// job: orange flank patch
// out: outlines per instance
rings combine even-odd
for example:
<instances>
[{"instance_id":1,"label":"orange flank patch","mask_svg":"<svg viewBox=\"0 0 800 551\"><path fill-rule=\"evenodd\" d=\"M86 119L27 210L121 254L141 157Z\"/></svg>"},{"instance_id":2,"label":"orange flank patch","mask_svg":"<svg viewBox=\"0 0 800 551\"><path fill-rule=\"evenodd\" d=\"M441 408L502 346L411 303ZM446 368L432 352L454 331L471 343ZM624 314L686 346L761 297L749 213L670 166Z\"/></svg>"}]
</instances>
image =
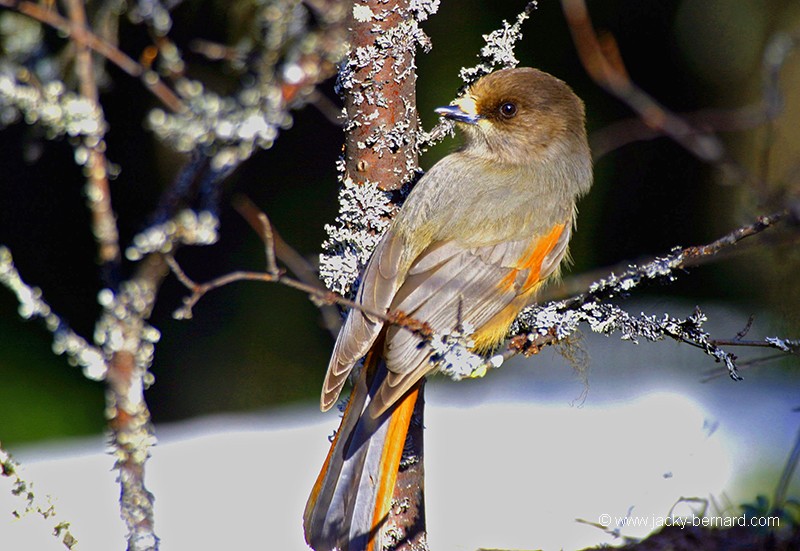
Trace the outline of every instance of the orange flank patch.
<instances>
[{"instance_id":1,"label":"orange flank patch","mask_svg":"<svg viewBox=\"0 0 800 551\"><path fill-rule=\"evenodd\" d=\"M401 399L392 412L379 467L380 478L378 484L373 520L373 529L382 523L389 511L408 429L417 399L420 386L418 383ZM368 547L368 551L374 551L375 538L371 538Z\"/></svg>"},{"instance_id":2,"label":"orange flank patch","mask_svg":"<svg viewBox=\"0 0 800 551\"><path fill-rule=\"evenodd\" d=\"M544 259L553 249L556 245L564 229L564 224L558 224L553 227L549 234L534 240L522 256L519 262L500 282L498 286L502 290L506 291L513 287L516 283L519 272L527 270L528 274L518 294L523 294L527 292L537 285L540 281L540 276L541 266Z\"/></svg>"},{"instance_id":3,"label":"orange flank patch","mask_svg":"<svg viewBox=\"0 0 800 551\"><path fill-rule=\"evenodd\" d=\"M558 224L546 235L534 240L522 256L516 266L499 282L498 287L501 291L513 290L518 296L495 315L472 335L475 345L473 349L480 354L485 353L501 343L506 335L510 325L520 312L528 303L531 297L541 282L540 276L542 263L544 259L555 247L564 229L565 224ZM514 289L520 273L527 270L527 274L521 288Z\"/></svg>"}]
</instances>

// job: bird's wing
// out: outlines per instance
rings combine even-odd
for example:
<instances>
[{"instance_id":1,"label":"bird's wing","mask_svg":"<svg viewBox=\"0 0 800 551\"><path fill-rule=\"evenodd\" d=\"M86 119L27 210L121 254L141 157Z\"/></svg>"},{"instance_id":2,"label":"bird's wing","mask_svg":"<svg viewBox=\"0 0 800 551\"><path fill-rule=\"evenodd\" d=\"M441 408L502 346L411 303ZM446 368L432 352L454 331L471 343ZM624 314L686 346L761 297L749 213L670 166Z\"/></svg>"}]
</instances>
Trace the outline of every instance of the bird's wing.
<instances>
[{"instance_id":1,"label":"bird's wing","mask_svg":"<svg viewBox=\"0 0 800 551\"><path fill-rule=\"evenodd\" d=\"M435 243L423 252L410 267L390 306L391 311L401 311L419 321L427 322L437 333L453 330L460 324L468 324L476 330L473 336L477 348L489 348L502 340L511 322L530 300L537 287L555 272L566 253L572 225L566 221L555 225L548 234L521 240L503 242L489 246L466 248L453 241ZM389 373L386 380L372 401L371 409L376 416L390 406L432 368L429 347L421 345L420 337L401 327L394 326L387 328L385 358Z\"/></svg>"},{"instance_id":2,"label":"bird's wing","mask_svg":"<svg viewBox=\"0 0 800 551\"><path fill-rule=\"evenodd\" d=\"M402 239L390 229L378 244L365 270L356 300L364 309L352 309L337 338L322 388L321 401L321 410L326 411L335 403L346 380L355 363L367 353L377 338L385 321L367 312L387 312L401 281L401 258L403 251Z\"/></svg>"}]
</instances>

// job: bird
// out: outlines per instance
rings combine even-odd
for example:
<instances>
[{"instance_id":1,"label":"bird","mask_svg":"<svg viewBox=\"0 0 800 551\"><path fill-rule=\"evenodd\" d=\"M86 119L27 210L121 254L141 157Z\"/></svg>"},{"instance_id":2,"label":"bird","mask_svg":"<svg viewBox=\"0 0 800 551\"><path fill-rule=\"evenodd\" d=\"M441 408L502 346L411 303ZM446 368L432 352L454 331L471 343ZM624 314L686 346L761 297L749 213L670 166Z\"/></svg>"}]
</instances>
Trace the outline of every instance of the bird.
<instances>
[{"instance_id":1,"label":"bird","mask_svg":"<svg viewBox=\"0 0 800 551\"><path fill-rule=\"evenodd\" d=\"M558 276L575 225L577 200L591 189L592 165L586 132L584 104L565 82L539 69L522 67L497 70L480 78L448 106L435 109L440 116L452 120L463 134L463 145L438 161L417 182L367 262L355 300L359 307L351 309L335 343L322 388L320 406L326 412L336 403L348 378L362 359L342 420L304 511L305 541L316 551L372 551L380 548L410 418L422 380L436 369L431 350L417 333L388 323L374 312L401 312L429 325L437 334L471 326L475 354L490 354L501 345L515 317L535 299L536 292L547 280Z\"/></svg>"}]
</instances>

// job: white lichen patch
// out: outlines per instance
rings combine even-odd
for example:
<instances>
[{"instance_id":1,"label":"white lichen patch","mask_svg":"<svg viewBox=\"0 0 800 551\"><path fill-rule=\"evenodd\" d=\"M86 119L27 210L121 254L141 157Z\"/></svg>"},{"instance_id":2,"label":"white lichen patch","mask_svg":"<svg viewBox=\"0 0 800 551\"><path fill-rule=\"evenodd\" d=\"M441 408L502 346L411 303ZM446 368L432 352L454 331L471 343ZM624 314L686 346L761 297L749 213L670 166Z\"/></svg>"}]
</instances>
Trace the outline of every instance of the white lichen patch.
<instances>
[{"instance_id":1,"label":"white lichen patch","mask_svg":"<svg viewBox=\"0 0 800 551\"><path fill-rule=\"evenodd\" d=\"M340 212L334 223L326 225L325 229L329 237L323 244L324 251L320 257L320 277L329 290L347 296L354 289L354 285L374 249L395 213L397 208L391 200L391 194L382 190L374 183L357 184L350 179L345 179L339 193Z\"/></svg>"},{"instance_id":2,"label":"white lichen patch","mask_svg":"<svg viewBox=\"0 0 800 551\"><path fill-rule=\"evenodd\" d=\"M530 13L537 7L537 1L527 3L526 7L517 17L513 25L504 20L501 28L483 36L485 44L481 49L479 54L480 62L474 67L461 69L460 76L465 83L469 85L482 76L500 68L507 68L516 67L519 62L514 53L515 46L522 38L521 26L530 17Z\"/></svg>"},{"instance_id":3,"label":"white lichen patch","mask_svg":"<svg viewBox=\"0 0 800 551\"><path fill-rule=\"evenodd\" d=\"M65 355L68 361L72 365L81 367L85 376L93 380L101 380L106 376L107 366L103 353L80 336L72 331L51 308L49 304L44 300L40 289L26 284L21 278L13 262L13 258L8 248L0 246L0 283L10 290L17 298L19 315L25 319L40 318L53 336L52 348L54 353L58 355Z\"/></svg>"},{"instance_id":4,"label":"white lichen patch","mask_svg":"<svg viewBox=\"0 0 800 551\"><path fill-rule=\"evenodd\" d=\"M458 380L483 376L486 370L484 358L472 352L471 349L475 343L471 337L475 328L470 324L463 322L462 326L438 335L434 335L430 343L432 351L431 360L437 367L438 371L454 380Z\"/></svg>"},{"instance_id":5,"label":"white lichen patch","mask_svg":"<svg viewBox=\"0 0 800 551\"><path fill-rule=\"evenodd\" d=\"M353 17L355 21L362 22L368 22L374 19L375 16L369 6L361 4L354 4L352 10Z\"/></svg>"},{"instance_id":6,"label":"white lichen patch","mask_svg":"<svg viewBox=\"0 0 800 551\"><path fill-rule=\"evenodd\" d=\"M185 209L166 222L152 226L135 236L132 245L126 249L125 254L128 259L134 261L139 260L149 254L157 252L165 254L173 252L174 248L179 244L194 245L208 245L217 242L220 221L214 214L208 211L196 212L190 209Z\"/></svg>"}]
</instances>

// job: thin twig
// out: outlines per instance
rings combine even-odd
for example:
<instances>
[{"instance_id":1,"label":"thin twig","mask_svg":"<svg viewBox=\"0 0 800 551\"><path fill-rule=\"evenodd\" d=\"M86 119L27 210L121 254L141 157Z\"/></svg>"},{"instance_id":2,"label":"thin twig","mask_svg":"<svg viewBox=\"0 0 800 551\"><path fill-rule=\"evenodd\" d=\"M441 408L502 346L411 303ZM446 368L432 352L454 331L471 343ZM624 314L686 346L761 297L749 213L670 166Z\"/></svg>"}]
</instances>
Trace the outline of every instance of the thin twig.
<instances>
[{"instance_id":1,"label":"thin twig","mask_svg":"<svg viewBox=\"0 0 800 551\"><path fill-rule=\"evenodd\" d=\"M778 354L771 354L746 360L737 361L737 368L741 371L745 371L758 365L787 357L785 353L780 353ZM725 375L725 373L719 370L704 372L704 377L700 379L700 383L706 383L716 379Z\"/></svg>"},{"instance_id":2,"label":"thin twig","mask_svg":"<svg viewBox=\"0 0 800 551\"><path fill-rule=\"evenodd\" d=\"M270 221L265 213L261 212L258 216L260 222L262 226L262 237L265 247L266 268L268 273L275 277L280 277L280 271L277 265L272 226Z\"/></svg>"},{"instance_id":3,"label":"thin twig","mask_svg":"<svg viewBox=\"0 0 800 551\"><path fill-rule=\"evenodd\" d=\"M323 292L327 292L318 277L315 267L304 257L287 243L270 221L270 227L272 239L272 247L275 257L283 263L295 276L298 280ZM264 234L260 229L260 216L262 212L251 200L241 194L233 198L233 206L258 234L264 240ZM335 338L341 325L341 317L335 306L317 299L314 297L312 301L319 308L323 318L324 324Z\"/></svg>"},{"instance_id":4,"label":"thin twig","mask_svg":"<svg viewBox=\"0 0 800 551\"><path fill-rule=\"evenodd\" d=\"M742 340L749 332L752 327L753 323L755 319L755 315L751 314L749 317L747 322L744 328L738 332L735 337L736 340Z\"/></svg>"},{"instance_id":5,"label":"thin twig","mask_svg":"<svg viewBox=\"0 0 800 551\"><path fill-rule=\"evenodd\" d=\"M789 211L781 211L759 217L752 223L739 228L707 245L674 248L669 257L673 259L675 269L687 268L718 261L742 250L739 244L744 239L757 235L766 229L779 223L787 217ZM651 258L635 262L627 261L565 278L560 282L544 289L537 297L540 302L565 299L580 294L594 283L608 278L608 274L625 274L630 271L645 270L663 262L665 258Z\"/></svg>"},{"instance_id":6,"label":"thin twig","mask_svg":"<svg viewBox=\"0 0 800 551\"><path fill-rule=\"evenodd\" d=\"M736 338L731 339L714 339L710 341L713 344L723 346L739 346L759 348L759 347L768 348L777 348L774 344L761 340L744 340Z\"/></svg>"},{"instance_id":7,"label":"thin twig","mask_svg":"<svg viewBox=\"0 0 800 551\"><path fill-rule=\"evenodd\" d=\"M684 261L680 267L688 267L706 263L709 259L723 250L736 244L744 239L755 235L774 225L778 224L788 216L788 210L784 210L767 215L760 216L752 223L737 229L707 245L691 247L688 247L682 250L682 254Z\"/></svg>"},{"instance_id":8,"label":"thin twig","mask_svg":"<svg viewBox=\"0 0 800 551\"><path fill-rule=\"evenodd\" d=\"M794 445L787 460L776 488L773 507L777 509L782 509L786 504L786 498L789 485L798 465L800 462L800 432L798 432Z\"/></svg>"},{"instance_id":9,"label":"thin twig","mask_svg":"<svg viewBox=\"0 0 800 551\"><path fill-rule=\"evenodd\" d=\"M83 139L83 145L89 152L87 167L88 171L88 191L87 195L92 217L93 233L99 245L99 260L106 267L117 263L120 259L119 235L111 202L106 158L104 152L106 148L104 124L99 124L96 133ZM76 71L81 95L93 105L99 121L105 122L99 99L99 94L96 82L91 51L87 45L76 41ZM68 0L66 3L73 28L88 29L83 0Z\"/></svg>"},{"instance_id":10,"label":"thin twig","mask_svg":"<svg viewBox=\"0 0 800 551\"><path fill-rule=\"evenodd\" d=\"M388 323L402 327L418 335L424 339L428 339L433 336L433 331L427 323L419 321L399 311L389 312L382 312L367 307L322 288L304 283L279 273L273 274L265 272L239 271L232 272L203 283L198 283L191 279L183 270L173 256L165 255L166 262L179 281L193 294L183 299L184 306L174 313L176 317L182 319L192 318L192 309L206 293L237 281L258 281L268 283L278 283L303 292L328 304L338 304L345 307L357 309L373 317Z\"/></svg>"}]
</instances>

